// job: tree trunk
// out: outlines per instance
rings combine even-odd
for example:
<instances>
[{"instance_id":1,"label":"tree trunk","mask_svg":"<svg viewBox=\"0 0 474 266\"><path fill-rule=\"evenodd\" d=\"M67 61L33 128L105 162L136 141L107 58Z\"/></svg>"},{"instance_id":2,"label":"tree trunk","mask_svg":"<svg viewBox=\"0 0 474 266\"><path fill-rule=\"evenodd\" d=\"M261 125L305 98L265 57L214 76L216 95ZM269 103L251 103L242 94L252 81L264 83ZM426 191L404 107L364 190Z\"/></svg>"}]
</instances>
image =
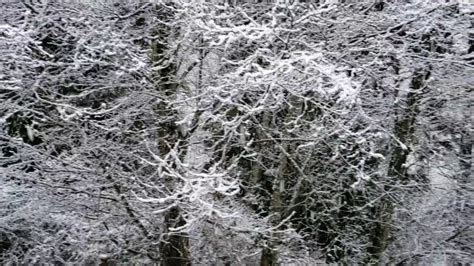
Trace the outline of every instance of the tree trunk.
<instances>
[{"instance_id":1,"label":"tree trunk","mask_svg":"<svg viewBox=\"0 0 474 266\"><path fill-rule=\"evenodd\" d=\"M152 52L151 57L153 64L159 65L159 70L153 75L157 90L161 93L163 100L156 106L156 115L162 117L165 122L161 124L157 132L159 145L160 156L164 157L174 148L178 149L177 153L183 158L186 153L186 148L182 148L187 136L183 136L175 122L176 122L178 114L174 107L169 104L176 97L178 85L176 79L177 67L172 58L169 58L168 51L168 40L173 30L166 24L173 21L174 13L168 9L164 9L163 13L158 17L164 22L162 28L156 29L155 34L157 38L151 45ZM192 265L189 252L189 239L185 232L172 232L171 228L177 228L186 224L181 214L181 210L177 205L164 212L164 226L160 243L160 251L161 265L168 266ZM169 177L165 182L169 191L174 191L178 180ZM176 163L170 162L170 165L176 167Z\"/></svg>"},{"instance_id":2,"label":"tree trunk","mask_svg":"<svg viewBox=\"0 0 474 266\"><path fill-rule=\"evenodd\" d=\"M183 233L171 233L168 229L182 226L186 223L182 218L178 207L173 207L165 213L164 222L165 220L164 236L160 243L160 254L162 259L161 264L163 266L186 266L191 265L189 250L189 241L187 236Z\"/></svg>"},{"instance_id":3,"label":"tree trunk","mask_svg":"<svg viewBox=\"0 0 474 266\"><path fill-rule=\"evenodd\" d=\"M277 256L275 251L270 247L266 247L262 249L262 254L260 262L260 266L272 266L277 265Z\"/></svg>"},{"instance_id":4,"label":"tree trunk","mask_svg":"<svg viewBox=\"0 0 474 266\"><path fill-rule=\"evenodd\" d=\"M409 182L410 178L407 172L407 164L410 151L409 146L413 144L416 118L419 111L419 103L422 97L424 88L424 83L428 78L431 72L427 71L424 73L414 73L410 86L410 91L406 97L406 106L403 108L401 116L397 118L394 128L394 134L398 143L395 147L392 152L387 175L390 181L385 186L385 191L388 192L393 188L393 181ZM373 231L370 237L371 243L368 249L369 257L369 263L380 264L384 253L389 244L392 228L391 224L395 206L390 198L386 196L380 200L382 201L374 208L374 214L375 220Z\"/></svg>"}]
</instances>

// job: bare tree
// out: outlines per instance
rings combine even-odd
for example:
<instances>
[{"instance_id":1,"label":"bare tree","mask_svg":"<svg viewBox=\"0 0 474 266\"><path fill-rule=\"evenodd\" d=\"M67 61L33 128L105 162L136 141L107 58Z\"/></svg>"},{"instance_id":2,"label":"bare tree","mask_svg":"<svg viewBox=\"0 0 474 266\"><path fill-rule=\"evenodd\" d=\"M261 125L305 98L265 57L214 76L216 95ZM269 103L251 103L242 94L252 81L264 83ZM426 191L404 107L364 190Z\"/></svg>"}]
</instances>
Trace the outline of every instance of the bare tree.
<instances>
[{"instance_id":1,"label":"bare tree","mask_svg":"<svg viewBox=\"0 0 474 266\"><path fill-rule=\"evenodd\" d=\"M472 153L471 89L472 63L471 8L462 4L383 1L334 2L330 1L256 1L193 2L169 1L165 3L80 1L75 2L25 1L1 5L0 40L0 119L0 179L3 185L0 200L0 250L2 262L13 264L75 263L84 264L135 263L171 265L211 264L242 264L259 265L341 263L346 264L435 263L443 259L463 263L472 259L471 187Z\"/></svg>"}]
</instances>

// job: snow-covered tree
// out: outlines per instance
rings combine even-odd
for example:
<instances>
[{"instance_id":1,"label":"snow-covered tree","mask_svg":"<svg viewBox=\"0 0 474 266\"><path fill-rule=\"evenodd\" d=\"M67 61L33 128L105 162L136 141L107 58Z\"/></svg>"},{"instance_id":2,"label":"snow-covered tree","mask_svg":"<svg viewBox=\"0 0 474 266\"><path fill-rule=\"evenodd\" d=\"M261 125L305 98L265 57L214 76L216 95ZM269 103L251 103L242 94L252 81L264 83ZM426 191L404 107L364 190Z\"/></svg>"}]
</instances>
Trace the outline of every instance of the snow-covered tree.
<instances>
[{"instance_id":1,"label":"snow-covered tree","mask_svg":"<svg viewBox=\"0 0 474 266\"><path fill-rule=\"evenodd\" d=\"M472 62L471 6L457 3L431 3L423 1L77 1L54 2L44 0L2 4L0 26L0 183L0 259L7 264L81 264L134 263L172 265L221 264L275 265L333 263L352 264L463 263L472 260Z\"/></svg>"}]
</instances>

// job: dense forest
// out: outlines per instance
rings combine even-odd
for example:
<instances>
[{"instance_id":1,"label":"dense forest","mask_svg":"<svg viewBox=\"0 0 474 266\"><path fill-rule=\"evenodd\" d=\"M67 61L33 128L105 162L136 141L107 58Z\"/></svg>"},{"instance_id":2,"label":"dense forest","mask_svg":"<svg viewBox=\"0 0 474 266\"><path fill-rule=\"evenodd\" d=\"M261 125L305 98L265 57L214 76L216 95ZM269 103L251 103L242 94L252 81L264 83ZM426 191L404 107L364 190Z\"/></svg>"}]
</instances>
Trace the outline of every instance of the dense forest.
<instances>
[{"instance_id":1,"label":"dense forest","mask_svg":"<svg viewBox=\"0 0 474 266\"><path fill-rule=\"evenodd\" d=\"M474 53L473 6L462 1L396 0L327 1L229 1L21 0L0 2L0 264L5 265L264 265L468 265L474 261L473 116Z\"/></svg>"}]
</instances>

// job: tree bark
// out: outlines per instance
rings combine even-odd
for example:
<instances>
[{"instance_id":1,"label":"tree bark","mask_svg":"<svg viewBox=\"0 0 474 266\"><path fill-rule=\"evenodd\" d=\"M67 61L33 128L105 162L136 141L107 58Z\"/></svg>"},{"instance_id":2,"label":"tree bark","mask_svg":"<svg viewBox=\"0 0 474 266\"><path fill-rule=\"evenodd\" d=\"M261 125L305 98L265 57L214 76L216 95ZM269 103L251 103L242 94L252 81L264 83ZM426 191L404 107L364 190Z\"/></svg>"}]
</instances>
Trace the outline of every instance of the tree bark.
<instances>
[{"instance_id":1,"label":"tree bark","mask_svg":"<svg viewBox=\"0 0 474 266\"><path fill-rule=\"evenodd\" d=\"M170 105L170 101L176 97L178 86L176 78L177 72L177 67L172 58L168 55L167 46L168 40L173 30L168 25L173 19L174 13L168 9L164 8L159 17L164 23L162 28L156 30L155 34L157 38L151 45L152 52L151 57L154 65L159 65L159 70L154 75L157 90L162 94L164 100L159 103L156 108L156 114L163 118L164 122L160 126L157 133L160 156L165 156L174 148L178 149L178 153L182 158L186 151L182 144L186 142L186 136L183 136L175 122L178 114L174 107ZM178 266L191 265L189 249L189 240L187 234L183 232L174 232L169 229L179 227L185 225L185 221L178 206L174 206L165 212L164 217L164 226L160 243L160 251L161 265L166 266ZM175 183L180 181L170 178L165 181L169 191L174 191ZM176 164L171 162L170 165L176 167Z\"/></svg>"},{"instance_id":2,"label":"tree bark","mask_svg":"<svg viewBox=\"0 0 474 266\"><path fill-rule=\"evenodd\" d=\"M400 116L395 122L394 133L398 143L393 149L387 175L389 180L387 185L385 185L385 191L388 192L393 188L393 181L409 182L410 178L407 172L407 167L408 157L410 153L410 146L414 140L415 125L418 112L419 112L419 103L423 94L425 80L429 79L430 71L423 72L415 72L410 85L410 91L406 97L406 105L403 109ZM384 196L379 204L374 209L374 216L376 220L374 224L373 231L370 237L371 243L368 249L369 257L369 263L380 264L384 253L389 244L392 227L391 223L395 205L388 196Z\"/></svg>"},{"instance_id":3,"label":"tree bark","mask_svg":"<svg viewBox=\"0 0 474 266\"><path fill-rule=\"evenodd\" d=\"M164 221L165 225L164 232L163 231L164 236L161 241L160 244L161 266L187 266L191 265L189 249L189 241L187 235L183 233L172 233L168 230L171 228L182 226L186 224L181 215L178 207L173 207L165 213Z\"/></svg>"},{"instance_id":4,"label":"tree bark","mask_svg":"<svg viewBox=\"0 0 474 266\"><path fill-rule=\"evenodd\" d=\"M260 262L260 266L272 266L277 265L277 256L275 251L270 247L266 247L262 249L262 254Z\"/></svg>"}]
</instances>

